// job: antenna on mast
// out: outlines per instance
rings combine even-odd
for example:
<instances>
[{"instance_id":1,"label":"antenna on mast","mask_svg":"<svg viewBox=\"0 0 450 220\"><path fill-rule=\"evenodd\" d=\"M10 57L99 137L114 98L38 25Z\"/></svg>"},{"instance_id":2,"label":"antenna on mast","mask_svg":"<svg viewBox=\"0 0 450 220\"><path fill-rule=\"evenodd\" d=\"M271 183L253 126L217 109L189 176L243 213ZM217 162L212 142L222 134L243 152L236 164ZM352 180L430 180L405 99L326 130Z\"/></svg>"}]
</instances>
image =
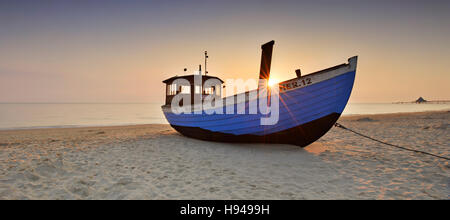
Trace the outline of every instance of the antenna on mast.
<instances>
[{"instance_id":1,"label":"antenna on mast","mask_svg":"<svg viewBox=\"0 0 450 220\"><path fill-rule=\"evenodd\" d=\"M207 57L208 59L207 51L205 51L205 75L209 74L208 73L207 68Z\"/></svg>"}]
</instances>

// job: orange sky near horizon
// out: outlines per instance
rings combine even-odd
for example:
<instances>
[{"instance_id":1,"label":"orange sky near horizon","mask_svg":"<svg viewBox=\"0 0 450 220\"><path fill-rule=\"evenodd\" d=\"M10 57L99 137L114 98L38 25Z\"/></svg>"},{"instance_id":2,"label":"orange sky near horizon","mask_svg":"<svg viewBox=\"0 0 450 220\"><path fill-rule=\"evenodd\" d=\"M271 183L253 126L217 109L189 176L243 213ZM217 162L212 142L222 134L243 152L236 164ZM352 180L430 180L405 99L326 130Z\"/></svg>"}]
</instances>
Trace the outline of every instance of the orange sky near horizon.
<instances>
[{"instance_id":1,"label":"orange sky near horizon","mask_svg":"<svg viewBox=\"0 0 450 220\"><path fill-rule=\"evenodd\" d=\"M261 52L260 45L268 41L275 40L271 75L281 81L295 77L294 69L301 68L304 74L347 62L347 58L359 55L356 79L350 102L357 103L411 101L421 96L429 100L450 100L450 27L450 3L438 1L433 5L412 2L408 7L398 4L356 3L352 1L343 1L339 4L300 3L288 1L282 4L267 3L255 4L208 3L202 2L194 4L151 2L141 5L111 3L109 7L76 4L72 5L42 5L35 7L25 5L1 5L0 10L0 24L3 28L0 35L0 102L164 102L165 86L161 81L172 76L183 74L183 68L188 68L189 74L196 70L199 64L203 64L203 52L208 49L208 72L225 80L229 78L258 79Z\"/></svg>"}]
</instances>

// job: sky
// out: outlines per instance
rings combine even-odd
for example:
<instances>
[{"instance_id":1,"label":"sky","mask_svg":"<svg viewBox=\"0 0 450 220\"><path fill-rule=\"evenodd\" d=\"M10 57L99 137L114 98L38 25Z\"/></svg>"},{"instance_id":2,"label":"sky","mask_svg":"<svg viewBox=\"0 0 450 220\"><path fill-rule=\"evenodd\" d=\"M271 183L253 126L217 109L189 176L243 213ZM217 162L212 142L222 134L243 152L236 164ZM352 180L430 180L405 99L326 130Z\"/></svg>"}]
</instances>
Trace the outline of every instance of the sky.
<instances>
[{"instance_id":1,"label":"sky","mask_svg":"<svg viewBox=\"0 0 450 220\"><path fill-rule=\"evenodd\" d=\"M99 0L49 1L0 1L0 102L28 102L139 103L144 102L163 103L166 90L162 80L177 75L182 75L185 67L191 74L202 63L205 49L209 53L208 70L210 74L225 79L233 78L258 79L262 44L275 39L271 76L282 81L295 77L295 69L301 68L304 74L347 62L348 57L359 56L355 83L350 102L357 103L411 101L421 96L430 100L450 100L450 1L401 1L397 0L381 1L347 0L285 1L136 1Z\"/></svg>"}]
</instances>

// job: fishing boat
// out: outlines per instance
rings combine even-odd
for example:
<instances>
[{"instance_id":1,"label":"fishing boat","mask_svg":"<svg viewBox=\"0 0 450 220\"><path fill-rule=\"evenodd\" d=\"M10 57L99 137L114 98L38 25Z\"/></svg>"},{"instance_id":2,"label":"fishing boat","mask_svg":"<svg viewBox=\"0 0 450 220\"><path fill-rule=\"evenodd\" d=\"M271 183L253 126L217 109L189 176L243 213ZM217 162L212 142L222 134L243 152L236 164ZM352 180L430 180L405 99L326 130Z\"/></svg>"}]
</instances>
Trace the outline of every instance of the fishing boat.
<instances>
[{"instance_id":1,"label":"fishing boat","mask_svg":"<svg viewBox=\"0 0 450 220\"><path fill-rule=\"evenodd\" d=\"M251 110L252 102L251 91L246 92L223 98L222 97L223 80L217 77L208 75L206 69L206 61L207 55L205 51L205 75L201 71L201 65L198 74L172 77L163 81L166 85L166 101L162 108L164 114L170 125L178 132L188 137L209 141L250 143L251 142L289 144L305 147L317 140L330 130L342 113L350 97L354 82L357 63L357 56L349 58L347 63L342 64L329 68L308 74L302 75L300 70L295 71L297 77L271 86L278 89L276 94L267 88L267 84L261 83L269 79L274 40L262 45L262 53L258 88L256 92L258 100L264 95L268 100L266 104L270 105L271 96L276 96L279 100L277 122L272 124L262 124L260 119L274 113L256 112ZM219 111L211 113L194 102L194 100L204 100L207 96L222 100L219 105L208 107ZM181 113L174 111L173 103L180 100L179 96L189 98L190 102L180 101L181 105L185 111ZM196 77L201 79L202 84L194 86ZM245 106L244 111L236 111L239 106ZM215 82L211 85L204 85L209 80ZM184 80L185 84L179 84L180 80ZM239 101L237 97L246 97ZM224 100L231 100L235 102L229 102ZM228 111L233 108L235 111Z\"/></svg>"}]
</instances>

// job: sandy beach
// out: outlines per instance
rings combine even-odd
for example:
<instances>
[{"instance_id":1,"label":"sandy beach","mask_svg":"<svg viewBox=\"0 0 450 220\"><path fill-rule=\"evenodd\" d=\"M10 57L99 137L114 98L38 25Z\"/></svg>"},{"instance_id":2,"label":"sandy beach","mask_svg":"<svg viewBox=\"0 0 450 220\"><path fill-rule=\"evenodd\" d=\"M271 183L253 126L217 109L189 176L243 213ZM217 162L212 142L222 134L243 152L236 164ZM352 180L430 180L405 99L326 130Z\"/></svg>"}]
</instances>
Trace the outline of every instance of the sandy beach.
<instances>
[{"instance_id":1,"label":"sandy beach","mask_svg":"<svg viewBox=\"0 0 450 220\"><path fill-rule=\"evenodd\" d=\"M288 145L236 144L206 142L181 136L168 125L141 125L131 126L13 130L0 131L0 199L450 199L450 166L448 161L421 154L403 151L368 140L338 128L334 128L318 141L305 148ZM342 117L338 122L352 129L388 142L450 157L450 111L434 112L351 116Z\"/></svg>"}]
</instances>

